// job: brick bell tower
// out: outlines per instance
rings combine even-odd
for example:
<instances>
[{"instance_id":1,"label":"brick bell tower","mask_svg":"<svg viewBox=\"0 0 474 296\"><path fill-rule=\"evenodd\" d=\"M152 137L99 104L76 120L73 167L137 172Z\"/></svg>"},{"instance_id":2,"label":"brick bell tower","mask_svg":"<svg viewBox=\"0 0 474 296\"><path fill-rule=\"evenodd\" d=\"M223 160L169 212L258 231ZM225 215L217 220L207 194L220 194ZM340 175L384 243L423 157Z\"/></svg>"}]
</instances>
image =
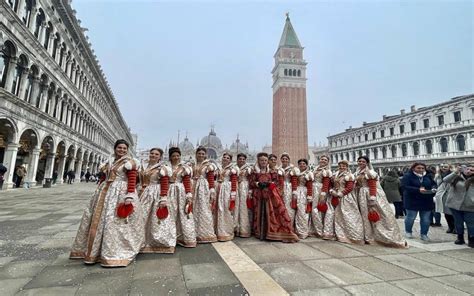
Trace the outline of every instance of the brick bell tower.
<instances>
[{"instance_id":1,"label":"brick bell tower","mask_svg":"<svg viewBox=\"0 0 474 296\"><path fill-rule=\"evenodd\" d=\"M272 152L279 157L284 152L289 153L293 164L300 158L308 158L308 139L307 124L306 89L306 62L303 58L303 49L290 21L289 15L287 12L285 25L278 48L274 56L275 61L275 65L272 71L273 79L273 113L272 136Z\"/></svg>"}]
</instances>

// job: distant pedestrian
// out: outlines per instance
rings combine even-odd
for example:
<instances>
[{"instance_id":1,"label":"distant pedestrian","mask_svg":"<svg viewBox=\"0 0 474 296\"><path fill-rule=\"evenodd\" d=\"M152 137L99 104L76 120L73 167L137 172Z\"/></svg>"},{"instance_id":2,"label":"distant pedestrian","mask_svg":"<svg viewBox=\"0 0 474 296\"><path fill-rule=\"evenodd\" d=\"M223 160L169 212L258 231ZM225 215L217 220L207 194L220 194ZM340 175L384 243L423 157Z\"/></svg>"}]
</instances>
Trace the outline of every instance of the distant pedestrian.
<instances>
[{"instance_id":1,"label":"distant pedestrian","mask_svg":"<svg viewBox=\"0 0 474 296\"><path fill-rule=\"evenodd\" d=\"M16 188L20 188L22 182L27 173L26 169L23 165L19 165L16 169L16 173L17 177L16 179L15 186Z\"/></svg>"},{"instance_id":2,"label":"distant pedestrian","mask_svg":"<svg viewBox=\"0 0 474 296\"><path fill-rule=\"evenodd\" d=\"M401 182L396 171L392 170L387 173L387 175L381 180L381 185L386 195L388 201L394 205L395 209L395 218L397 219L404 216L404 211L403 204L400 192Z\"/></svg>"},{"instance_id":3,"label":"distant pedestrian","mask_svg":"<svg viewBox=\"0 0 474 296\"><path fill-rule=\"evenodd\" d=\"M0 163L0 189L1 191L3 186L4 180L4 176L7 171L7 168L2 164L4 163Z\"/></svg>"},{"instance_id":4,"label":"distant pedestrian","mask_svg":"<svg viewBox=\"0 0 474 296\"><path fill-rule=\"evenodd\" d=\"M449 183L446 183L443 179L451 173L450 166L449 164L441 164L438 172L435 178L438 188L438 190L434 198L435 200L435 211L438 213L444 213L445 218L448 224L448 228L447 233L456 233L454 222L454 217L453 217L450 209L446 205L447 198L452 187Z\"/></svg>"},{"instance_id":5,"label":"distant pedestrian","mask_svg":"<svg viewBox=\"0 0 474 296\"><path fill-rule=\"evenodd\" d=\"M426 173L426 166L424 163L416 162L411 166L411 169L405 174L402 181L404 204L407 214L405 220L405 232L407 238L413 238L412 231L413 225L417 215L419 213L420 217L421 239L425 241L429 241L428 233L430 225L430 214L434 207L433 200L436 185L435 181L431 178L431 175Z\"/></svg>"},{"instance_id":6,"label":"distant pedestrian","mask_svg":"<svg viewBox=\"0 0 474 296\"><path fill-rule=\"evenodd\" d=\"M72 184L75 177L75 174L73 170L70 170L67 174L67 182L68 184Z\"/></svg>"},{"instance_id":7,"label":"distant pedestrian","mask_svg":"<svg viewBox=\"0 0 474 296\"><path fill-rule=\"evenodd\" d=\"M433 206L433 210L431 211L430 218L430 226L435 227L441 227L441 213L436 211L435 210L435 204ZM435 166L431 166L427 167L427 174L429 174L434 181L437 174L437 170ZM434 201L433 199L433 203L435 203L435 199Z\"/></svg>"},{"instance_id":8,"label":"distant pedestrian","mask_svg":"<svg viewBox=\"0 0 474 296\"><path fill-rule=\"evenodd\" d=\"M88 183L90 179L91 175L89 171L88 170L85 174L85 179L86 183Z\"/></svg>"},{"instance_id":9,"label":"distant pedestrian","mask_svg":"<svg viewBox=\"0 0 474 296\"><path fill-rule=\"evenodd\" d=\"M461 166L455 169L454 172L444 178L443 181L449 183L452 187L447 197L446 206L450 208L454 217L454 219L457 235L457 239L454 244L464 244L464 224L466 224L468 232L468 246L474 249L474 163L467 166Z\"/></svg>"}]
</instances>

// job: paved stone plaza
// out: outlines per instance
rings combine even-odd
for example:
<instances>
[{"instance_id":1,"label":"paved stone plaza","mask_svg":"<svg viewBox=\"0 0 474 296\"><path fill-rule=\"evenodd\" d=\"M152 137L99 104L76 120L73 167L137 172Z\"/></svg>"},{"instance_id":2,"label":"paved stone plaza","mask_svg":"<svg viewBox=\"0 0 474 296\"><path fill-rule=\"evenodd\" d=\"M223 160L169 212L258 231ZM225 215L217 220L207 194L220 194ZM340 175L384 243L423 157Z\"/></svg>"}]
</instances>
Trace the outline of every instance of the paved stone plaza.
<instances>
[{"instance_id":1,"label":"paved stone plaza","mask_svg":"<svg viewBox=\"0 0 474 296\"><path fill-rule=\"evenodd\" d=\"M209 245L200 245L194 249L177 248L175 255L140 254L135 263L126 268L108 269L96 265L87 267L80 261L68 260L68 253L84 207L95 188L94 184L75 184L71 185L61 185L51 189L20 189L0 192L0 295L187 295L265 295L315 295L411 295L468 295L474 292L474 250L466 247L453 245L454 236L445 233L446 228L430 228L430 235L433 240L426 244L417 239L410 240L411 247L405 251L375 246L355 246L311 238L297 244L290 244L263 242L253 239L237 239L232 242Z\"/></svg>"}]
</instances>

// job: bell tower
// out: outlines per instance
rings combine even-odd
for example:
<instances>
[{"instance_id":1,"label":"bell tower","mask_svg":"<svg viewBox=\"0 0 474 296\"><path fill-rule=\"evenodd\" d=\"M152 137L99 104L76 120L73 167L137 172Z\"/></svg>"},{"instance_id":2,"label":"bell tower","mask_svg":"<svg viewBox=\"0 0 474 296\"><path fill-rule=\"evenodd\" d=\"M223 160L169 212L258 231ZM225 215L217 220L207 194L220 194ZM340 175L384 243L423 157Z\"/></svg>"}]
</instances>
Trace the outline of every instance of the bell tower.
<instances>
[{"instance_id":1,"label":"bell tower","mask_svg":"<svg viewBox=\"0 0 474 296\"><path fill-rule=\"evenodd\" d=\"M303 49L292 25L287 12L285 25L278 48L274 56L275 65L272 71L273 79L273 111L272 134L272 152L279 157L284 152L289 153L293 163L302 158L308 158L307 106L306 101L306 62L303 58Z\"/></svg>"}]
</instances>

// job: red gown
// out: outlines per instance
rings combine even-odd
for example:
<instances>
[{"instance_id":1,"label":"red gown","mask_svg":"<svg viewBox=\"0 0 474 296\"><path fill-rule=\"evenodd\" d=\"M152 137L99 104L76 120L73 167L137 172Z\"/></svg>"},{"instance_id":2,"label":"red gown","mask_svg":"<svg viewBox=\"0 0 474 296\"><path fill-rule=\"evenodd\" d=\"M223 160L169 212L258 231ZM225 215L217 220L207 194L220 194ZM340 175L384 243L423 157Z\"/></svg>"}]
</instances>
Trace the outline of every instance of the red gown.
<instances>
[{"instance_id":1,"label":"red gown","mask_svg":"<svg viewBox=\"0 0 474 296\"><path fill-rule=\"evenodd\" d=\"M261 239L273 240L287 242L297 242L298 238L293 229L290 218L279 191L278 186L278 172L269 172L268 168L266 172L262 172L256 167L249 177L249 186L252 193L254 207L253 209L254 213L253 226L255 236Z\"/></svg>"}]
</instances>

